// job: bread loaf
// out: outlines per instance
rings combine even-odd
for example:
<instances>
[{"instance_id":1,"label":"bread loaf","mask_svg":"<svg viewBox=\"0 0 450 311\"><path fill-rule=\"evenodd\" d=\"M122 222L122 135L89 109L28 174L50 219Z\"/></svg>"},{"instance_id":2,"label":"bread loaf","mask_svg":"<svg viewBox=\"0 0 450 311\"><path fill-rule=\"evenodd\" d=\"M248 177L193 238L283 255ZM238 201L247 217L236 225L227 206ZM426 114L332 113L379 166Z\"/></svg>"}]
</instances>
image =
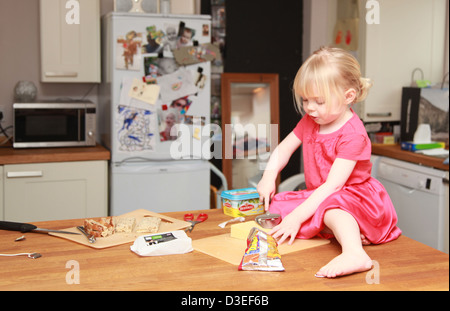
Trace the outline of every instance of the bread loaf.
<instances>
[{"instance_id":1,"label":"bread loaf","mask_svg":"<svg viewBox=\"0 0 450 311\"><path fill-rule=\"evenodd\" d=\"M113 234L114 232L114 222L113 217L103 217L97 220L93 219L85 219L84 222L84 228L87 233L95 237L106 237Z\"/></svg>"},{"instance_id":2,"label":"bread loaf","mask_svg":"<svg viewBox=\"0 0 450 311\"><path fill-rule=\"evenodd\" d=\"M120 217L122 218L118 218L116 223L115 230L116 233L131 233L133 230L136 223L136 219L133 217Z\"/></svg>"},{"instance_id":3,"label":"bread loaf","mask_svg":"<svg viewBox=\"0 0 450 311\"><path fill-rule=\"evenodd\" d=\"M161 219L157 217L144 217L140 222L137 227L136 230L137 233L143 233L145 232L154 233L158 232L161 221Z\"/></svg>"}]
</instances>

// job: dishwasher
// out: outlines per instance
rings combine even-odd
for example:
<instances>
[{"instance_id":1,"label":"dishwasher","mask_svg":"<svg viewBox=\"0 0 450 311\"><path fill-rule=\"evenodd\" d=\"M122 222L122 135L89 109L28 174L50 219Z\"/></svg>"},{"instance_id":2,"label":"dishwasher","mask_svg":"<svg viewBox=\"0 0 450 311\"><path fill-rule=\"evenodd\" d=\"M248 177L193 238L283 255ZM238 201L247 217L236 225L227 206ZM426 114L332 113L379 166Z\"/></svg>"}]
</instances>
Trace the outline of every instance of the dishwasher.
<instances>
[{"instance_id":1,"label":"dishwasher","mask_svg":"<svg viewBox=\"0 0 450 311\"><path fill-rule=\"evenodd\" d=\"M447 253L449 252L449 214L448 187L449 175L448 171L438 170L433 168L381 156L372 156L373 170L372 175L383 184L390 196L398 216L398 227L402 230L402 234L415 240Z\"/></svg>"}]
</instances>

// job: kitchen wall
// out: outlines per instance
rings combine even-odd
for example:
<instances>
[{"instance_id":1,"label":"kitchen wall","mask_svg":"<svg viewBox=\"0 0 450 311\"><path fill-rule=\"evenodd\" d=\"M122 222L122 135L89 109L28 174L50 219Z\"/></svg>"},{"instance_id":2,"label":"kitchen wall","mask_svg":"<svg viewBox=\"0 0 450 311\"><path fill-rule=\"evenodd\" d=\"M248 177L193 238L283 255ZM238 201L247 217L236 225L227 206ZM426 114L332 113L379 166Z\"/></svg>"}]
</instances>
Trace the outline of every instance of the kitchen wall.
<instances>
[{"instance_id":1,"label":"kitchen wall","mask_svg":"<svg viewBox=\"0 0 450 311\"><path fill-rule=\"evenodd\" d=\"M0 5L0 109L5 117L1 123L4 128L12 124L12 114L13 92L16 83L21 80L33 81L38 90L38 97L42 99L64 97L81 98L88 92L87 99L97 102L97 85L90 83L40 83L40 74L39 9L39 0L23 0L5 1L1 0ZM302 58L304 59L320 46L329 44L336 19L337 5L337 0L303 0L304 8ZM113 0L100 0L102 15L113 10ZM448 72L448 47L445 53L445 67ZM446 39L448 43L448 0L447 3L447 30Z\"/></svg>"},{"instance_id":2,"label":"kitchen wall","mask_svg":"<svg viewBox=\"0 0 450 311\"><path fill-rule=\"evenodd\" d=\"M31 81L36 85L38 92L38 98L45 99L64 97L79 99L88 94L86 98L97 103L97 84L91 83L41 83L40 79L39 0L16 0L14 1L0 1L0 109L5 117L1 123L4 128L12 124L12 104L14 100L13 91L17 82L21 80ZM304 17L303 26L304 30L302 55L304 59L313 51L322 45L328 44L335 21L336 1L322 0L304 0ZM114 0L100 0L102 15L113 10ZM329 17L324 19L323 15Z\"/></svg>"},{"instance_id":3,"label":"kitchen wall","mask_svg":"<svg viewBox=\"0 0 450 311\"><path fill-rule=\"evenodd\" d=\"M4 117L1 123L4 128L8 126L12 125L12 106L14 99L14 87L18 81L24 80L33 82L37 88L37 97L40 99L49 99L64 98L81 99L85 94L87 99L97 103L97 90L98 84L92 83L40 83L40 44L39 21L39 0L26 0L0 1L0 2L0 109L3 113ZM113 0L101 0L101 15L113 10Z\"/></svg>"},{"instance_id":4,"label":"kitchen wall","mask_svg":"<svg viewBox=\"0 0 450 311\"><path fill-rule=\"evenodd\" d=\"M330 44L334 28L337 18L337 0L303 0L303 40L302 49L303 60L305 60L316 50L322 46L328 45Z\"/></svg>"}]
</instances>

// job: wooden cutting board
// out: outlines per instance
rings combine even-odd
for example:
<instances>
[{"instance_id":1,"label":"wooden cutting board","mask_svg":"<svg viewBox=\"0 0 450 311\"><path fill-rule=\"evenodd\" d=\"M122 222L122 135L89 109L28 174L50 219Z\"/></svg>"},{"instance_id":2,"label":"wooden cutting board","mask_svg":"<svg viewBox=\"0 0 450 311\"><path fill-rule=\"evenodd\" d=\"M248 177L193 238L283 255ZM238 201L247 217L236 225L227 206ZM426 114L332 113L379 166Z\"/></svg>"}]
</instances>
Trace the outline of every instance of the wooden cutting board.
<instances>
[{"instance_id":1,"label":"wooden cutting board","mask_svg":"<svg viewBox=\"0 0 450 311\"><path fill-rule=\"evenodd\" d=\"M51 235L63 238L69 240L98 249L106 248L132 242L139 236L149 234L151 233L139 233L134 232L130 233L116 233L110 236L97 238L95 243L90 243L84 235L75 235L59 233L48 233ZM124 217L135 217L138 224L144 216L152 216L161 218L161 222L158 233L172 231L186 228L192 225L191 223L156 213L142 209L141 209L115 217L119 218ZM63 229L60 230L80 233L80 231L75 227ZM81 220L79 225L83 227L83 220Z\"/></svg>"},{"instance_id":2,"label":"wooden cutting board","mask_svg":"<svg viewBox=\"0 0 450 311\"><path fill-rule=\"evenodd\" d=\"M192 241L193 249L235 265L239 265L247 247L247 241L231 237L230 233L224 234ZM330 240L318 238L314 238L306 240L296 238L292 245L288 245L286 242L278 246L278 250L281 255L287 254L293 252L323 245L330 243Z\"/></svg>"}]
</instances>

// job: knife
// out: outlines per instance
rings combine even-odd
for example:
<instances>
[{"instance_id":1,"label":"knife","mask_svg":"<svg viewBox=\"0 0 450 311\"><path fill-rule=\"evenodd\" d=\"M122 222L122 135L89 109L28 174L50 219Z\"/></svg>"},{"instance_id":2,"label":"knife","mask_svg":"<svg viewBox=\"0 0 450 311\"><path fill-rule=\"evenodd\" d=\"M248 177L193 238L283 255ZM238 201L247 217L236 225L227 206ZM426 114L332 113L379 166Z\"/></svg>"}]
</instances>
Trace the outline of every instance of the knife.
<instances>
[{"instance_id":1,"label":"knife","mask_svg":"<svg viewBox=\"0 0 450 311\"><path fill-rule=\"evenodd\" d=\"M89 235L86 231L83 226L77 226L77 229L83 233L86 237L90 243L95 243L96 241L96 237L92 235Z\"/></svg>"},{"instance_id":2,"label":"knife","mask_svg":"<svg viewBox=\"0 0 450 311\"><path fill-rule=\"evenodd\" d=\"M68 234L73 234L80 235L80 233L74 232L65 231L48 229L39 228L36 226L32 224L23 223L6 221L0 221L0 229L14 231L19 231L23 233L32 231L43 232L63 233Z\"/></svg>"}]
</instances>

